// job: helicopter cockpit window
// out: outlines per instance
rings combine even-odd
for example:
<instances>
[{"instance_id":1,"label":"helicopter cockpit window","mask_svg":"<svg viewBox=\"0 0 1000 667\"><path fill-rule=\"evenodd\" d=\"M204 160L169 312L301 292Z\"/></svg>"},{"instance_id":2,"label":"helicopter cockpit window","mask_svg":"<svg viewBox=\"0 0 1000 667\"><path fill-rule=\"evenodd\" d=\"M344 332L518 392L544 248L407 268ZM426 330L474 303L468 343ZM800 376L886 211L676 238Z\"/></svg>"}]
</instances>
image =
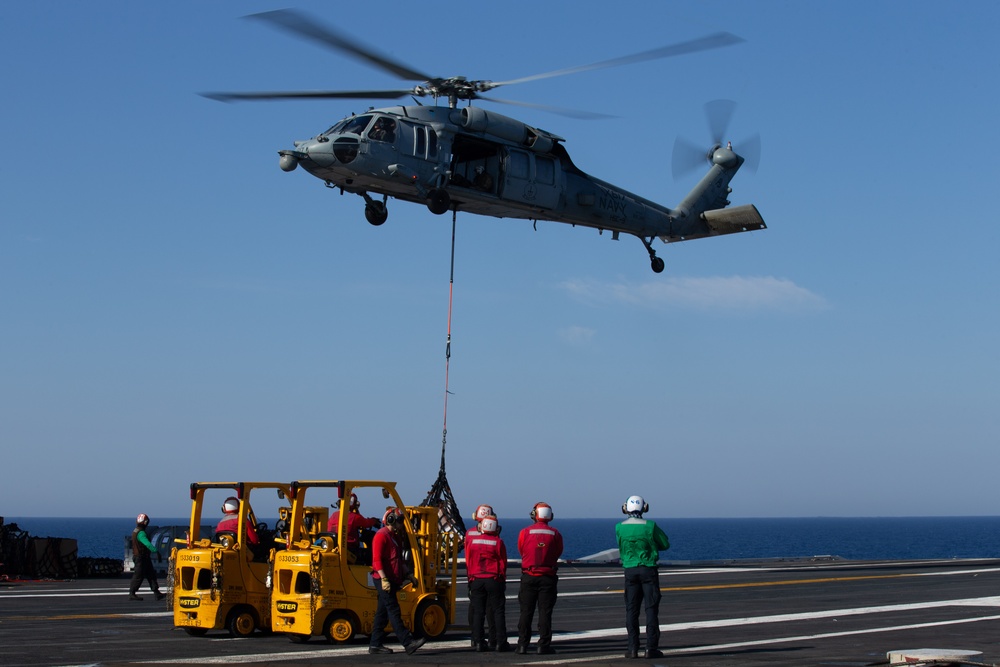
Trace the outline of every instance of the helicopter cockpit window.
<instances>
[{"instance_id":1,"label":"helicopter cockpit window","mask_svg":"<svg viewBox=\"0 0 1000 667\"><path fill-rule=\"evenodd\" d=\"M368 134L369 138L375 141L378 141L391 143L395 141L396 129L396 121L390 118L380 117L375 122Z\"/></svg>"},{"instance_id":2,"label":"helicopter cockpit window","mask_svg":"<svg viewBox=\"0 0 1000 667\"><path fill-rule=\"evenodd\" d=\"M342 134L354 134L361 135L372 119L372 115L362 115L351 118L340 131Z\"/></svg>"}]
</instances>

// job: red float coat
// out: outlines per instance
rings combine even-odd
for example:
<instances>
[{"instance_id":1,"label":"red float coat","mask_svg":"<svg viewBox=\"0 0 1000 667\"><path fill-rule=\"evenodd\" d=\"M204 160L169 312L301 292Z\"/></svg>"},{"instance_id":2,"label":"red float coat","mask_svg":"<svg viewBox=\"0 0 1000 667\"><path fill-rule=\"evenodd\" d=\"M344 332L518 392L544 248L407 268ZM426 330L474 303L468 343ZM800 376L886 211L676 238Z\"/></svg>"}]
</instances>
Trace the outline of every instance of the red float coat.
<instances>
[{"instance_id":1,"label":"red float coat","mask_svg":"<svg viewBox=\"0 0 1000 667\"><path fill-rule=\"evenodd\" d=\"M476 579L493 579L501 581L506 581L507 557L505 543L496 535L479 533L472 535L470 530L467 534L465 546L467 573L469 581Z\"/></svg>"},{"instance_id":2,"label":"red float coat","mask_svg":"<svg viewBox=\"0 0 1000 667\"><path fill-rule=\"evenodd\" d=\"M347 520L347 529L346 546L350 549L356 549L360 543L360 532L364 529L375 527L379 523L377 519L365 517L358 512L353 510L349 512ZM337 532L340 515L340 511L336 510L328 521L327 532L333 533Z\"/></svg>"},{"instance_id":3,"label":"red float coat","mask_svg":"<svg viewBox=\"0 0 1000 667\"><path fill-rule=\"evenodd\" d=\"M372 560L373 579L380 580L379 570L383 570L390 582L395 585L399 585L406 579L407 575L405 564L403 560L403 549L402 536L397 537L388 526L383 526L374 536L372 546Z\"/></svg>"},{"instance_id":4,"label":"red float coat","mask_svg":"<svg viewBox=\"0 0 1000 667\"><path fill-rule=\"evenodd\" d=\"M216 532L229 531L234 533L238 533L238 516L234 514L229 514L224 516L216 528ZM247 531L247 538L249 543L255 545L259 543L259 539L254 526L251 522L246 521Z\"/></svg>"},{"instance_id":5,"label":"red float coat","mask_svg":"<svg viewBox=\"0 0 1000 667\"><path fill-rule=\"evenodd\" d=\"M522 572L531 576L556 575L558 566L558 560L561 556L563 551L563 541L560 532L545 522L539 521L521 530L518 539L518 548L522 561Z\"/></svg>"}]
</instances>

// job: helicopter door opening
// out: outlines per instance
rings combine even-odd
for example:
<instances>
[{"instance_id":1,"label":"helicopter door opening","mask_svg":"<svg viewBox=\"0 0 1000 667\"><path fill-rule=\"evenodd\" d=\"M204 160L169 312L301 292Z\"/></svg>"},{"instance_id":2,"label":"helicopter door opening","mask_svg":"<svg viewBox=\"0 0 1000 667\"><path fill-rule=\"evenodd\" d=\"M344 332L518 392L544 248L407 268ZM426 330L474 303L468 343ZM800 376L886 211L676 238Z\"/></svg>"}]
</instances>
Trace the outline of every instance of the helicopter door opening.
<instances>
[{"instance_id":1,"label":"helicopter door opening","mask_svg":"<svg viewBox=\"0 0 1000 667\"><path fill-rule=\"evenodd\" d=\"M497 195L501 161L501 145L465 135L457 135L452 146L451 185L493 195Z\"/></svg>"}]
</instances>

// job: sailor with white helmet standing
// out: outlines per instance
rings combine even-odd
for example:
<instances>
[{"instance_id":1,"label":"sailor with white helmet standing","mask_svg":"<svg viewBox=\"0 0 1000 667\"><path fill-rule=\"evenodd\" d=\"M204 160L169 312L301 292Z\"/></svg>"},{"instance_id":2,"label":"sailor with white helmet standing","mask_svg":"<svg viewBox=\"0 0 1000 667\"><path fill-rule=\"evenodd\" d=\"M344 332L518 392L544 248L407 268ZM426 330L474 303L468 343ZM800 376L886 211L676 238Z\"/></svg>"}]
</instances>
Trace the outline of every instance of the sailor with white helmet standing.
<instances>
[{"instance_id":1,"label":"sailor with white helmet standing","mask_svg":"<svg viewBox=\"0 0 1000 667\"><path fill-rule=\"evenodd\" d=\"M622 510L629 518L616 525L616 536L625 578L626 627L628 635L628 649L625 658L637 658L639 650L639 609L644 603L646 615L646 643L645 658L655 658L663 656L658 647L660 635L658 613L659 602L661 598L657 565L660 551L669 549L668 536L652 520L644 519L643 514L649 511L649 506L641 496L633 495L622 505Z\"/></svg>"},{"instance_id":2,"label":"sailor with white helmet standing","mask_svg":"<svg viewBox=\"0 0 1000 667\"><path fill-rule=\"evenodd\" d=\"M472 516L475 525L466 532L464 543L467 559L468 549L472 540L482 534L480 530L480 522L484 519L490 516L495 516L493 508L489 505L485 504L479 504ZM498 646L496 630L493 626L491 617L487 614L486 621L489 638L488 645L494 648ZM468 589L468 595L470 602L468 615L470 629L473 625L472 584L470 579ZM472 640L472 648L478 648L477 642Z\"/></svg>"},{"instance_id":3,"label":"sailor with white helmet standing","mask_svg":"<svg viewBox=\"0 0 1000 667\"><path fill-rule=\"evenodd\" d=\"M563 551L563 540L560 532L549 524L554 517L553 508L545 502L535 503L529 515L536 522L521 530L518 537L518 548L522 561L522 571L518 596L520 610L518 626L518 642L515 653L526 654L529 645L535 608L539 611L537 653L550 654L557 652L551 645L552 631L552 616L557 597L558 561Z\"/></svg>"}]
</instances>

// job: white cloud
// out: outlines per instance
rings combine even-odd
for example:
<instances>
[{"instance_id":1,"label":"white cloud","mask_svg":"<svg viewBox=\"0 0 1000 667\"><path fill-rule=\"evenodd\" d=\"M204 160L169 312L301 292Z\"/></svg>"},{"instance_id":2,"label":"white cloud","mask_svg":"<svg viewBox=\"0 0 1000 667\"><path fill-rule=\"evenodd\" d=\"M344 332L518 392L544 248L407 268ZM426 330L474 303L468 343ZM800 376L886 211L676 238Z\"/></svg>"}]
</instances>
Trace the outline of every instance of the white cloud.
<instances>
[{"instance_id":1,"label":"white cloud","mask_svg":"<svg viewBox=\"0 0 1000 667\"><path fill-rule=\"evenodd\" d=\"M623 281L605 283L589 280L567 280L558 286L577 299L594 303L618 303L656 309L687 308L716 311L795 310L811 310L824 309L829 306L822 297L786 279L764 276L697 277L674 277L639 283Z\"/></svg>"}]
</instances>

